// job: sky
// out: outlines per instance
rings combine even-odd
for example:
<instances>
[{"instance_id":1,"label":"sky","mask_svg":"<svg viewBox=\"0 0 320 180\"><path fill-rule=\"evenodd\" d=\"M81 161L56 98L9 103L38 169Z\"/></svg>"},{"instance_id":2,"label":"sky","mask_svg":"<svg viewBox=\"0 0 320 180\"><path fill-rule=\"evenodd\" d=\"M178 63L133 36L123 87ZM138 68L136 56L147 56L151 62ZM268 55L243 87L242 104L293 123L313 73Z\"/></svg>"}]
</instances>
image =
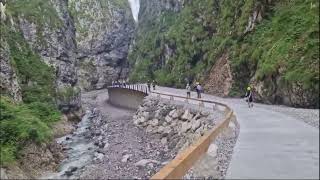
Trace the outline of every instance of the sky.
<instances>
[{"instance_id":1,"label":"sky","mask_svg":"<svg viewBox=\"0 0 320 180\"><path fill-rule=\"evenodd\" d=\"M133 17L136 22L138 22L138 17L140 5L140 0L128 0L130 4L131 9Z\"/></svg>"}]
</instances>

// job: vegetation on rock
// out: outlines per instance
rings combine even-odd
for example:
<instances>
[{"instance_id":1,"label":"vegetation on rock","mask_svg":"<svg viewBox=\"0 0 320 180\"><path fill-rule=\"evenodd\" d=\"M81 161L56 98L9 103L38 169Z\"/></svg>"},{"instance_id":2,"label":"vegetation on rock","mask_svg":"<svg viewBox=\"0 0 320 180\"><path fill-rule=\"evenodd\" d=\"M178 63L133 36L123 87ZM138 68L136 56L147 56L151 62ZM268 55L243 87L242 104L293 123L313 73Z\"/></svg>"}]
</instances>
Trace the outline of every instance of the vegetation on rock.
<instances>
[{"instance_id":1,"label":"vegetation on rock","mask_svg":"<svg viewBox=\"0 0 320 180\"><path fill-rule=\"evenodd\" d=\"M278 89L289 90L298 85L303 91L309 92L314 95L309 100L312 107L320 107L317 96L319 89L319 1L315 0L297 1L288 0L267 2L259 0L241 0L237 1L229 0L222 1L216 0L193 0L186 3L180 13L165 11L158 17L150 17L138 25L140 29L137 35L135 44L129 56L132 68L130 77L132 81L145 81L149 79L155 79L162 85L184 87L187 81L201 81L205 83L209 71L222 54L228 52L233 74L234 81L230 95L237 96L243 94L246 86L253 81L263 82L266 88L274 82L278 87L272 89L267 89L267 97ZM259 22L254 22L256 27L247 30L253 15L262 16Z\"/></svg>"},{"instance_id":2,"label":"vegetation on rock","mask_svg":"<svg viewBox=\"0 0 320 180\"><path fill-rule=\"evenodd\" d=\"M61 115L56 106L55 101L56 94L55 91L55 73L53 68L48 66L41 60L40 56L31 49L21 33L20 30L13 26L8 19L0 23L1 37L0 48L6 48L5 44L8 44L10 55L10 62L17 73L22 92L22 96L23 102L18 104L12 101L5 92L1 92L0 115L0 127L1 165L5 165L14 161L19 155L19 150L27 143L31 141L39 143L47 142L50 140L52 133L51 125L60 119ZM13 6L8 5L9 9L7 12L11 12L12 18L16 18L17 7L22 11L25 16L36 18L40 18L44 15L42 11L38 11L36 10L47 4L39 1L34 1L23 2L24 6L22 7L21 1L13 1L11 2ZM47 6L43 7L43 8L46 13L50 10ZM34 20L39 22L39 19Z\"/></svg>"}]
</instances>

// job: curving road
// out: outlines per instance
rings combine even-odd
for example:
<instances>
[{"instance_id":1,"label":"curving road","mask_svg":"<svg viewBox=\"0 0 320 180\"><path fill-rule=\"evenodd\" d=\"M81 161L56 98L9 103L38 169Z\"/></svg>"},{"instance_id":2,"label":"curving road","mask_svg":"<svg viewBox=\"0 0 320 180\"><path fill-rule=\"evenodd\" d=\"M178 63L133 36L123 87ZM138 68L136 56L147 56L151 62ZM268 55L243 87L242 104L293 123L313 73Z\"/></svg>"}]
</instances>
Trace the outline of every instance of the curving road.
<instances>
[{"instance_id":1,"label":"curving road","mask_svg":"<svg viewBox=\"0 0 320 180\"><path fill-rule=\"evenodd\" d=\"M282 179L319 179L319 128L312 127L297 117L276 111L284 107L259 104L255 104L254 108L249 109L246 103L241 99L221 98L210 95L203 94L203 99L209 99L224 103L230 106L234 111L240 126L240 132L231 162L227 174L226 179L269 179L273 178ZM173 94L178 95L182 95L186 94L185 90L163 87L157 87L157 92ZM304 110L301 112L310 113L310 110ZM318 114L317 110L311 110L313 113ZM194 98L195 93L191 94Z\"/></svg>"}]
</instances>

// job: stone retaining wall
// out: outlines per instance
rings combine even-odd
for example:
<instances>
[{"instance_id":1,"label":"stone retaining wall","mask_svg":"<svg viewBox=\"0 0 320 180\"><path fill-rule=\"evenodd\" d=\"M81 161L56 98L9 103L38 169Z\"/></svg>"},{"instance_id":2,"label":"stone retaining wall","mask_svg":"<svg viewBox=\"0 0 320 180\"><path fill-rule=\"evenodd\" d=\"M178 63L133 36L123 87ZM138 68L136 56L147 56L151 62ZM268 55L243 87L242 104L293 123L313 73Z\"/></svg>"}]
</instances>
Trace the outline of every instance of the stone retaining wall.
<instances>
[{"instance_id":1,"label":"stone retaining wall","mask_svg":"<svg viewBox=\"0 0 320 180\"><path fill-rule=\"evenodd\" d=\"M208 130L212 128L223 114L218 112L216 115L209 113L209 110L204 109L200 110L193 107L192 106L177 104L171 101L149 96L145 98L142 105L138 109L136 113L133 118L134 123L140 127L145 128L147 133L158 134L161 141L164 145L167 145L169 149L176 149L179 151L183 150L200 137Z\"/></svg>"}]
</instances>

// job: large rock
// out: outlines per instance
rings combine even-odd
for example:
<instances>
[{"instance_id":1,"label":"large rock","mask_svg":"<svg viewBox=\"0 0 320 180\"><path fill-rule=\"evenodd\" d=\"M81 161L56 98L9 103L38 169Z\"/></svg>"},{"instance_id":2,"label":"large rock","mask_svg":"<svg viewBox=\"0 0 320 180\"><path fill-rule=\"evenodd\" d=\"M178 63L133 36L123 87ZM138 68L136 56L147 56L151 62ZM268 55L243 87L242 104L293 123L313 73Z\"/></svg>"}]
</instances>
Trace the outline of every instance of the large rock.
<instances>
[{"instance_id":1,"label":"large rock","mask_svg":"<svg viewBox=\"0 0 320 180\"><path fill-rule=\"evenodd\" d=\"M158 119L154 119L150 121L149 120L149 124L153 126L153 127L158 126L159 122L159 120Z\"/></svg>"},{"instance_id":2,"label":"large rock","mask_svg":"<svg viewBox=\"0 0 320 180\"><path fill-rule=\"evenodd\" d=\"M168 123L171 123L173 119L172 117L168 115L168 116L165 117L165 121Z\"/></svg>"},{"instance_id":3,"label":"large rock","mask_svg":"<svg viewBox=\"0 0 320 180\"><path fill-rule=\"evenodd\" d=\"M201 121L199 120L195 120L197 121L192 121L192 127L191 127L193 131L196 131L201 125Z\"/></svg>"},{"instance_id":4,"label":"large rock","mask_svg":"<svg viewBox=\"0 0 320 180\"><path fill-rule=\"evenodd\" d=\"M190 111L189 109L186 109L184 113L181 117L182 120L188 121L192 120L193 116L193 115Z\"/></svg>"},{"instance_id":5,"label":"large rock","mask_svg":"<svg viewBox=\"0 0 320 180\"><path fill-rule=\"evenodd\" d=\"M0 168L0 179L8 179L8 177L5 170L6 169Z\"/></svg>"},{"instance_id":6,"label":"large rock","mask_svg":"<svg viewBox=\"0 0 320 180\"><path fill-rule=\"evenodd\" d=\"M180 132L182 133L186 133L187 131L191 129L191 124L187 122L183 122L181 128Z\"/></svg>"},{"instance_id":7,"label":"large rock","mask_svg":"<svg viewBox=\"0 0 320 180\"><path fill-rule=\"evenodd\" d=\"M154 132L154 128L150 125L148 125L146 129L146 132L149 133Z\"/></svg>"},{"instance_id":8,"label":"large rock","mask_svg":"<svg viewBox=\"0 0 320 180\"><path fill-rule=\"evenodd\" d=\"M211 143L208 149L207 154L210 155L210 156L215 158L216 157L217 157L218 146L212 143L212 145Z\"/></svg>"},{"instance_id":9,"label":"large rock","mask_svg":"<svg viewBox=\"0 0 320 180\"><path fill-rule=\"evenodd\" d=\"M133 154L127 154L123 156L121 162L126 163L127 163L130 158L132 155Z\"/></svg>"},{"instance_id":10,"label":"large rock","mask_svg":"<svg viewBox=\"0 0 320 180\"><path fill-rule=\"evenodd\" d=\"M161 140L161 142L163 145L167 145L168 142L167 137L163 137Z\"/></svg>"},{"instance_id":11,"label":"large rock","mask_svg":"<svg viewBox=\"0 0 320 180\"><path fill-rule=\"evenodd\" d=\"M143 159L139 161L134 164L135 166L142 167L146 167L146 165L150 163L161 164L161 162L155 160L147 159Z\"/></svg>"},{"instance_id":12,"label":"large rock","mask_svg":"<svg viewBox=\"0 0 320 180\"><path fill-rule=\"evenodd\" d=\"M164 129L162 133L163 136L168 136L173 133L174 133L171 127L167 126L165 127L164 128Z\"/></svg>"},{"instance_id":13,"label":"large rock","mask_svg":"<svg viewBox=\"0 0 320 180\"><path fill-rule=\"evenodd\" d=\"M149 120L151 117L149 112L143 112L142 116L146 119L144 120Z\"/></svg>"}]
</instances>

